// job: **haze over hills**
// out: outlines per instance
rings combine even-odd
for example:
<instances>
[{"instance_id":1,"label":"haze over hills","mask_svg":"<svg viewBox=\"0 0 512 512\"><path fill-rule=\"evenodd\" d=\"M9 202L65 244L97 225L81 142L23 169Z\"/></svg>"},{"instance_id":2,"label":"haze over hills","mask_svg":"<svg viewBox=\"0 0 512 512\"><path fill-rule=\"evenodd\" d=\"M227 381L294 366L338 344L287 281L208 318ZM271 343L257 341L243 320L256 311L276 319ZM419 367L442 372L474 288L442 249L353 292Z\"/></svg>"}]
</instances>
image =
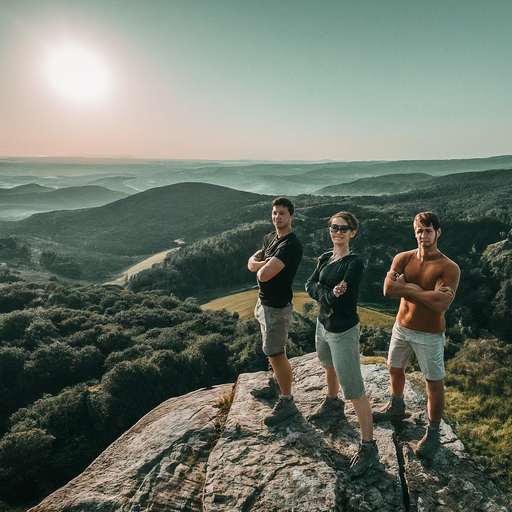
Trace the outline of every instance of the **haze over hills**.
<instances>
[{"instance_id":1,"label":"haze over hills","mask_svg":"<svg viewBox=\"0 0 512 512\"><path fill-rule=\"evenodd\" d=\"M0 160L0 186L9 187L31 183L57 188L95 184L126 193L134 193L157 187L183 182L199 182L225 186L244 191L272 195L290 195L311 194L328 186L352 182L359 179L394 174L424 173L435 177L448 174L504 168L512 168L512 155L487 158L443 160L333 162L329 161L307 162L235 161L151 160L120 159L50 158Z\"/></svg>"},{"instance_id":2,"label":"haze over hills","mask_svg":"<svg viewBox=\"0 0 512 512\"><path fill-rule=\"evenodd\" d=\"M128 196L125 192L114 191L104 187L93 185L55 189L31 183L8 189L0 189L0 220L19 220L35 213L47 212L55 210L67 210L100 206L110 203Z\"/></svg>"},{"instance_id":3,"label":"haze over hills","mask_svg":"<svg viewBox=\"0 0 512 512\"><path fill-rule=\"evenodd\" d=\"M315 191L315 194L336 196L337 195L371 195L394 194L426 187L428 182L432 180L432 175L421 173L408 173L404 174L392 174L381 176L366 178L362 178L352 182L329 186Z\"/></svg>"}]
</instances>

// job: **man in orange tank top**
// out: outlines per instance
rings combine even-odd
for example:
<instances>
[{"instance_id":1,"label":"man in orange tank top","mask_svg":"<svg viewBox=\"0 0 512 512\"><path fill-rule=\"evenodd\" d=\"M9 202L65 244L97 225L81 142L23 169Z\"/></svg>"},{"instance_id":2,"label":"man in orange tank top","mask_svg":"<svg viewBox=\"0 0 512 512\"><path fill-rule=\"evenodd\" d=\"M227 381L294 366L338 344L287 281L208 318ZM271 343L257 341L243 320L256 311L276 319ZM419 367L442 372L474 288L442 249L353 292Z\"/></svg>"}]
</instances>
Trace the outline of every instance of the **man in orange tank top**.
<instances>
[{"instance_id":1,"label":"man in orange tank top","mask_svg":"<svg viewBox=\"0 0 512 512\"><path fill-rule=\"evenodd\" d=\"M400 299L400 305L391 339L387 363L390 375L392 398L390 402L373 414L374 421L403 418L406 414L403 394L405 383L405 370L413 353L416 354L422 372L426 382L427 394L428 427L425 435L414 451L421 458L432 459L440 445L440 434L439 429L444 409L444 376L445 312L453 301L460 278L460 269L455 263L440 252L437 246L438 239L441 234L439 217L431 211L417 214L413 223L418 249L397 254L384 281L384 296Z\"/></svg>"}]
</instances>

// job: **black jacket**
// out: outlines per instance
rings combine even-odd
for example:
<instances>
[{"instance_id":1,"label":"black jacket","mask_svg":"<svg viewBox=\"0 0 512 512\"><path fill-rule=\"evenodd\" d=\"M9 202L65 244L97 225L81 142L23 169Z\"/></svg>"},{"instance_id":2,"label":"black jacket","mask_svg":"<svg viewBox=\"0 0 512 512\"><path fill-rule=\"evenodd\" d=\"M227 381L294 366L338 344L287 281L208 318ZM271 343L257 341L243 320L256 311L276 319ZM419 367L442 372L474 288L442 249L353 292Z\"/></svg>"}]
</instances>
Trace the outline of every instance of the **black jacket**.
<instances>
[{"instance_id":1,"label":"black jacket","mask_svg":"<svg viewBox=\"0 0 512 512\"><path fill-rule=\"evenodd\" d=\"M360 284L363 275L364 265L360 257L353 253L350 253L333 263L329 263L333 253L332 250L323 254L319 257L316 269L306 283L306 290L309 295L318 302L318 319L327 331L337 333L346 331L359 323L359 317L357 313L357 304ZM347 283L347 290L343 295L336 297L333 292L333 288L343 280Z\"/></svg>"}]
</instances>

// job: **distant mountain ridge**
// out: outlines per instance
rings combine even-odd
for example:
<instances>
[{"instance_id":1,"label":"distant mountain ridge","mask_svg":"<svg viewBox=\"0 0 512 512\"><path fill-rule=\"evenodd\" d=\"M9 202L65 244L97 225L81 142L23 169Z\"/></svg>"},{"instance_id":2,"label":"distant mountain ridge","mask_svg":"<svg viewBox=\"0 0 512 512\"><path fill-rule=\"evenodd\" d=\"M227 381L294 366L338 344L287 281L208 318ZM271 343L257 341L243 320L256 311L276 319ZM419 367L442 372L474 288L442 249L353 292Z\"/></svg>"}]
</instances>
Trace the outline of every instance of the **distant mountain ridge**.
<instances>
[{"instance_id":1,"label":"distant mountain ridge","mask_svg":"<svg viewBox=\"0 0 512 512\"><path fill-rule=\"evenodd\" d=\"M436 177L423 173L415 173L393 174L360 179L353 182L334 185L317 190L314 194L335 196L342 195L354 195L358 196L367 195L396 194L404 192L411 192L416 190L455 185L475 185L487 187L498 187L512 184L512 168L481 171L476 171L450 174Z\"/></svg>"},{"instance_id":2,"label":"distant mountain ridge","mask_svg":"<svg viewBox=\"0 0 512 512\"><path fill-rule=\"evenodd\" d=\"M512 167L512 155L503 155L486 158L440 160L367 161L346 162L328 161L200 161L116 159L57 158L39 159L0 159L0 185L9 186L31 183L53 187L76 186L96 184L115 190L130 193L183 182L198 182L230 187L249 192L271 195L290 195L309 194L328 186L351 182L361 179L391 174L422 173L434 176Z\"/></svg>"},{"instance_id":3,"label":"distant mountain ridge","mask_svg":"<svg viewBox=\"0 0 512 512\"><path fill-rule=\"evenodd\" d=\"M392 194L414 190L422 188L433 179L432 175L421 173L408 173L404 174L392 174L381 176L359 179L353 182L329 186L315 191L315 194L322 195L369 195Z\"/></svg>"},{"instance_id":4,"label":"distant mountain ridge","mask_svg":"<svg viewBox=\"0 0 512 512\"><path fill-rule=\"evenodd\" d=\"M11 188L0 188L0 197L11 195L20 194L29 194L34 193L49 192L55 190L54 188L42 186L34 183L29 184L16 186Z\"/></svg>"}]
</instances>

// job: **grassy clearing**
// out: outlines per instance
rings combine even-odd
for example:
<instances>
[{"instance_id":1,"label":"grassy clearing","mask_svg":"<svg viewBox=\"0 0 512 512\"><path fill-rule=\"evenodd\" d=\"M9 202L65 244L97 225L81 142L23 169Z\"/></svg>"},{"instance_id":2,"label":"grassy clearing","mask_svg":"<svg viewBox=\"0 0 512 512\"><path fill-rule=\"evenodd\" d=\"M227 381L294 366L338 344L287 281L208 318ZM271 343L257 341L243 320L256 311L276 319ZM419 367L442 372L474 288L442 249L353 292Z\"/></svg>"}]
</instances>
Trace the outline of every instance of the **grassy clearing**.
<instances>
[{"instance_id":1,"label":"grassy clearing","mask_svg":"<svg viewBox=\"0 0 512 512\"><path fill-rule=\"evenodd\" d=\"M219 298L211 301L201 306L203 310L220 310L225 309L233 313L237 311L241 318L252 317L258 294L258 290L254 289ZM362 326L369 326L376 327L391 328L394 322L394 317L374 310L359 306L358 310ZM294 308L302 314L304 305L313 301L306 292L300 291L294 291L294 298L293 300Z\"/></svg>"}]
</instances>

